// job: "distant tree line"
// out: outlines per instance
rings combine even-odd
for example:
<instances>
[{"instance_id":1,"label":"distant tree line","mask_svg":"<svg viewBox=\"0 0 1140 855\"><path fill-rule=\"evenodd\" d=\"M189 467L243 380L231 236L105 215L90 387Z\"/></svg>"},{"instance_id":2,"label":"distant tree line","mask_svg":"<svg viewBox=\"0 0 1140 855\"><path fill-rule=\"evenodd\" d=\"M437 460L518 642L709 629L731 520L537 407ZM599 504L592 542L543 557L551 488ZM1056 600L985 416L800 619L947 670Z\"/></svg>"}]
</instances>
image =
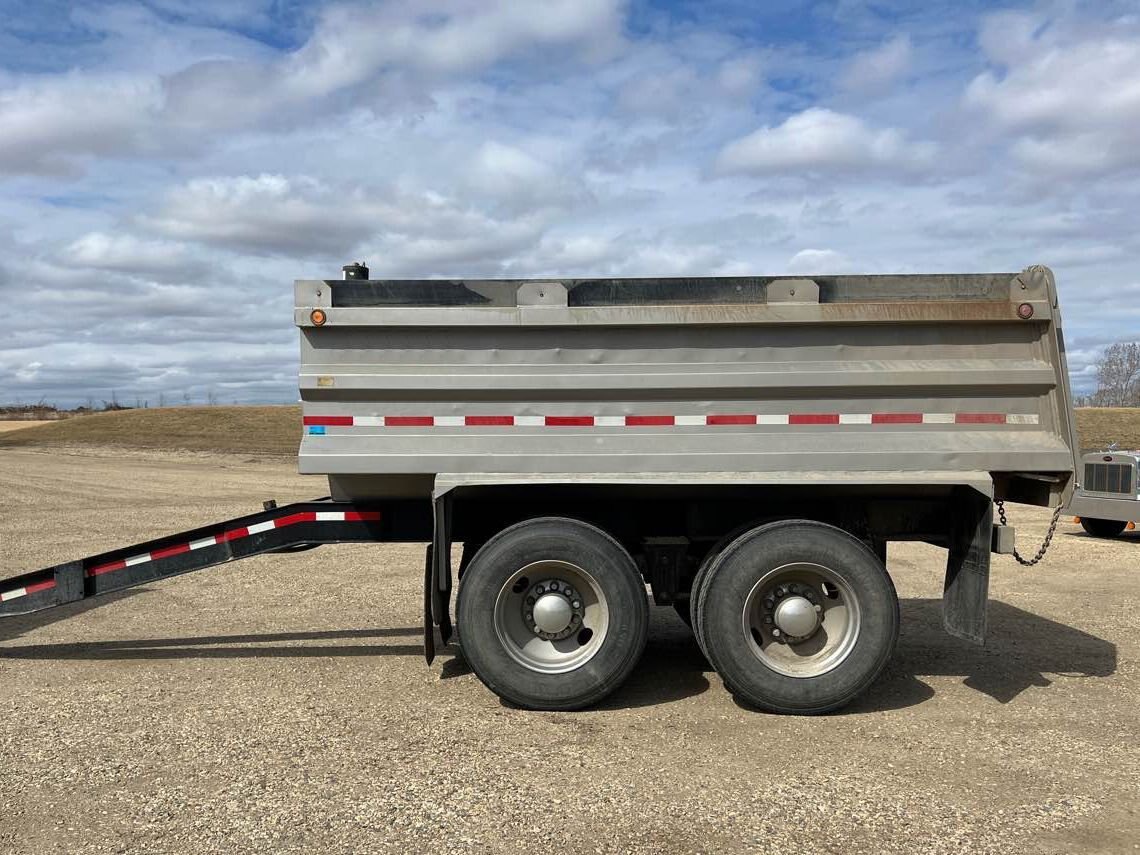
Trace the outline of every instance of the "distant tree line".
<instances>
[{"instance_id":1,"label":"distant tree line","mask_svg":"<svg viewBox=\"0 0 1140 855\"><path fill-rule=\"evenodd\" d=\"M1119 342L1107 347L1097 365L1097 390L1091 395L1077 400L1078 405L1098 407L1133 407L1140 406L1140 342Z\"/></svg>"}]
</instances>

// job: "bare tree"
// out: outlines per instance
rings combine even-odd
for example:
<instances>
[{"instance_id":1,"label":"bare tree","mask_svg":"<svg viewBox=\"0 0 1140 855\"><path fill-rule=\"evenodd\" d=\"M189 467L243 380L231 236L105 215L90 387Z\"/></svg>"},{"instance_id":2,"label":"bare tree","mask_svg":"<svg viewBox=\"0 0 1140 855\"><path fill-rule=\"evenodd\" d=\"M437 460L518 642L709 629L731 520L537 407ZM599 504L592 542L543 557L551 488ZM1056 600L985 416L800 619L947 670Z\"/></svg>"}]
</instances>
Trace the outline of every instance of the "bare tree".
<instances>
[{"instance_id":1,"label":"bare tree","mask_svg":"<svg viewBox=\"0 0 1140 855\"><path fill-rule=\"evenodd\" d=\"M1091 400L1095 406L1108 407L1140 406L1140 342L1119 342L1107 347L1097 367L1098 387Z\"/></svg>"},{"instance_id":2,"label":"bare tree","mask_svg":"<svg viewBox=\"0 0 1140 855\"><path fill-rule=\"evenodd\" d=\"M207 393L207 404L210 406L216 406L218 402L218 397L217 393L214 389L210 389Z\"/></svg>"}]
</instances>

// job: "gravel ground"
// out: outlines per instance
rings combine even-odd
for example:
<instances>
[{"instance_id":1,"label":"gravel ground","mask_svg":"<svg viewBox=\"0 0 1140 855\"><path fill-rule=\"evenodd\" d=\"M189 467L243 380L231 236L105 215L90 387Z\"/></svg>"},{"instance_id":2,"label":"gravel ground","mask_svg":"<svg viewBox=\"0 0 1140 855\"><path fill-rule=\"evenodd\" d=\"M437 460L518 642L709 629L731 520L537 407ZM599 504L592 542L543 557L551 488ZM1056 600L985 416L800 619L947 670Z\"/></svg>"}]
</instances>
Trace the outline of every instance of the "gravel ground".
<instances>
[{"instance_id":1,"label":"gravel ground","mask_svg":"<svg viewBox=\"0 0 1140 855\"><path fill-rule=\"evenodd\" d=\"M995 557L988 646L979 649L945 636L937 621L943 552L919 544L891 545L888 563L902 599L903 627L897 658L870 693L842 714L816 718L775 717L735 705L671 610L655 609L646 656L630 681L600 709L570 714L527 713L505 707L481 686L453 648L426 668L418 639L422 547L339 546L288 556L267 556L136 589L95 609L74 607L0 622L0 853L620 852L925 853L1134 852L1140 839L1140 639L1140 537L1098 542L1065 523L1043 568L1027 570ZM293 475L291 463L238 458L8 449L0 453L0 554L3 576L256 509L263 498L290 500L322 495L323 481ZM1023 545L1035 548L1048 518L1041 510L1013 506Z\"/></svg>"}]
</instances>

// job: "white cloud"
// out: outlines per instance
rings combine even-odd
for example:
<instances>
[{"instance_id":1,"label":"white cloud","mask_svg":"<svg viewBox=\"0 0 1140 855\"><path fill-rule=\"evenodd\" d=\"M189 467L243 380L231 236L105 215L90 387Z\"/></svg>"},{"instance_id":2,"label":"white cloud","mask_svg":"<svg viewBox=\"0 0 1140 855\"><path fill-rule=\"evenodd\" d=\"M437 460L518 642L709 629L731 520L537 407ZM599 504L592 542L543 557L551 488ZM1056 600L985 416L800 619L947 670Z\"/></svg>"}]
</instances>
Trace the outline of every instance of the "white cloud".
<instances>
[{"instance_id":1,"label":"white cloud","mask_svg":"<svg viewBox=\"0 0 1140 855\"><path fill-rule=\"evenodd\" d=\"M97 76L69 73L61 76L23 81L0 89L0 172L21 172L62 175L73 174L77 169L75 158L120 155L146 149L147 135L162 105L162 94L157 80L125 75Z\"/></svg>"},{"instance_id":2,"label":"white cloud","mask_svg":"<svg viewBox=\"0 0 1140 855\"><path fill-rule=\"evenodd\" d=\"M852 273L857 272L852 261L841 253L830 249L808 249L800 250L787 261L786 272L796 274L829 274Z\"/></svg>"},{"instance_id":3,"label":"white cloud","mask_svg":"<svg viewBox=\"0 0 1140 855\"><path fill-rule=\"evenodd\" d=\"M908 171L930 164L935 150L933 143L909 141L903 132L895 128L874 129L860 118L817 107L793 115L777 126L766 126L725 146L717 158L717 169L723 173L777 173L787 171L845 172L870 167Z\"/></svg>"},{"instance_id":4,"label":"white cloud","mask_svg":"<svg viewBox=\"0 0 1140 855\"><path fill-rule=\"evenodd\" d=\"M859 53L850 61L840 80L840 85L849 90L862 93L876 93L886 90L910 70L914 52L910 38L905 35L899 35L873 49Z\"/></svg>"},{"instance_id":5,"label":"white cloud","mask_svg":"<svg viewBox=\"0 0 1140 855\"><path fill-rule=\"evenodd\" d=\"M134 274L146 275L162 280L191 278L202 273L202 266L192 259L184 245L163 241L146 240L130 234L122 233L112 235L102 232L91 232L74 241L64 251L64 258L69 265Z\"/></svg>"},{"instance_id":6,"label":"white cloud","mask_svg":"<svg viewBox=\"0 0 1140 855\"><path fill-rule=\"evenodd\" d=\"M964 93L966 105L987 115L996 127L1013 135L1012 152L1023 164L1046 173L1103 173L1116 168L1140 165L1140 19L1126 18L1101 26L1081 27L1067 21L1042 21L1027 15L1004 14L990 18L982 29L982 42L996 68L974 77Z\"/></svg>"}]
</instances>

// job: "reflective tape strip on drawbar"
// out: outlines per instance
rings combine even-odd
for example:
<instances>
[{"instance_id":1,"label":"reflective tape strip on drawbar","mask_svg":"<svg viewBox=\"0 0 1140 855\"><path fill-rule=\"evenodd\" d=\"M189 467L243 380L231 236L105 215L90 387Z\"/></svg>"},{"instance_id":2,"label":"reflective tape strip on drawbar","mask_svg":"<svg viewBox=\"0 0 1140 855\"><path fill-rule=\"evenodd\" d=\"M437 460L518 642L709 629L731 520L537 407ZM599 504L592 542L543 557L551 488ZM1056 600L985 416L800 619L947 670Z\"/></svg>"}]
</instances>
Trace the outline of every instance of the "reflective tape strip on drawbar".
<instances>
[{"instance_id":1,"label":"reflective tape strip on drawbar","mask_svg":"<svg viewBox=\"0 0 1140 855\"><path fill-rule=\"evenodd\" d=\"M379 521L380 512L342 511L305 511L226 531L220 534L139 554L91 568L86 571L88 576L95 576L204 548L301 523L312 522L336 522Z\"/></svg>"}]
</instances>

